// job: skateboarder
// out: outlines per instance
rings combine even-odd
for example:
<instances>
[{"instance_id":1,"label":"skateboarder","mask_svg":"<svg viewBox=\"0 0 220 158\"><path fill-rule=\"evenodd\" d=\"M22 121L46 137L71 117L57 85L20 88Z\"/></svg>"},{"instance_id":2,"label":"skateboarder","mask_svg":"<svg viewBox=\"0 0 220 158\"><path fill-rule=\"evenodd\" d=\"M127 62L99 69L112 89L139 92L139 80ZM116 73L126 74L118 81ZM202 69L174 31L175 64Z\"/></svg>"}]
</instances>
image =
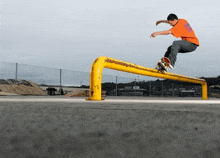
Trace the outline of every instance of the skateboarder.
<instances>
[{"instance_id":1,"label":"skateboarder","mask_svg":"<svg viewBox=\"0 0 220 158\"><path fill-rule=\"evenodd\" d=\"M155 37L158 35L167 35L171 34L177 38L181 37L183 39L174 41L172 45L168 47L168 48L164 56L165 57L167 57L170 61L170 67L173 68L175 64L176 60L177 53L185 53L194 51L199 45L199 41L189 23L184 19L178 19L178 17L174 14L170 14L169 16L168 14L167 20L161 20L156 22L156 26L157 25L161 23L166 23L171 25L173 27L169 30L151 33L151 37Z\"/></svg>"}]
</instances>

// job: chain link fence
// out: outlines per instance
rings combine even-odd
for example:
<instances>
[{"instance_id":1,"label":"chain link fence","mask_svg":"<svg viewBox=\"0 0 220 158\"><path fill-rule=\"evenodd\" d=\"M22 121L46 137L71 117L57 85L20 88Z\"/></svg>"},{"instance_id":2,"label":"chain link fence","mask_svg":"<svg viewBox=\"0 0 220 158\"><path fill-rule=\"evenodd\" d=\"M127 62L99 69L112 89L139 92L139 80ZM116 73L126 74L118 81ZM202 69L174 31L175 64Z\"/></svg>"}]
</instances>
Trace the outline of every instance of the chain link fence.
<instances>
[{"instance_id":1,"label":"chain link fence","mask_svg":"<svg viewBox=\"0 0 220 158\"><path fill-rule=\"evenodd\" d=\"M127 73L123 72L114 71L114 75L106 74L106 71L103 71L102 80L102 88L106 93L106 95L115 96L146 96L177 97L201 97L202 93L201 85L197 85L193 84L185 83L182 84L165 80L159 80L154 78L132 74ZM49 86L72 87L82 86L88 88L89 84L89 72L75 71L71 70L50 68L30 65L14 63L2 62L0 64L0 80L14 79L18 79L31 81L39 85ZM213 95L220 96L220 89L213 89L209 88L209 97Z\"/></svg>"},{"instance_id":2,"label":"chain link fence","mask_svg":"<svg viewBox=\"0 0 220 158\"><path fill-rule=\"evenodd\" d=\"M89 81L90 73L88 72L76 71L64 69L60 69L43 67L30 65L14 63L2 62L0 64L0 79L17 79L28 80L36 83L39 85L43 85L64 86L79 86L84 85L89 86ZM118 76L118 83L126 83L131 82L135 80L135 78L139 79L139 76L137 75L132 74L128 75L127 74L122 72L125 76ZM104 72L102 76L102 83L107 82L116 82L116 76L114 75L109 75ZM143 80L147 77L142 77Z\"/></svg>"}]
</instances>

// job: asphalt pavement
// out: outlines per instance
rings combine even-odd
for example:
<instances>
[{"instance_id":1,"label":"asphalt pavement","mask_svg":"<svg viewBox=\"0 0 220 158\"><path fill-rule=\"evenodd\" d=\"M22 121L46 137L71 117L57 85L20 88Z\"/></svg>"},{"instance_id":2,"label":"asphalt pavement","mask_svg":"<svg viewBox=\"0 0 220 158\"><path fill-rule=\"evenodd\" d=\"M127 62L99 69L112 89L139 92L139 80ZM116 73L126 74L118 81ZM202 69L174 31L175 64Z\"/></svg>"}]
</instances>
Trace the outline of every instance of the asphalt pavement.
<instances>
[{"instance_id":1,"label":"asphalt pavement","mask_svg":"<svg viewBox=\"0 0 220 158\"><path fill-rule=\"evenodd\" d=\"M201 100L201 98L183 98L129 97L107 97L105 101L85 101L85 98L74 98L59 96L52 97L46 96L0 96L0 158L76 158L155 158L183 158L190 157L195 158L220 157L220 99Z\"/></svg>"}]
</instances>

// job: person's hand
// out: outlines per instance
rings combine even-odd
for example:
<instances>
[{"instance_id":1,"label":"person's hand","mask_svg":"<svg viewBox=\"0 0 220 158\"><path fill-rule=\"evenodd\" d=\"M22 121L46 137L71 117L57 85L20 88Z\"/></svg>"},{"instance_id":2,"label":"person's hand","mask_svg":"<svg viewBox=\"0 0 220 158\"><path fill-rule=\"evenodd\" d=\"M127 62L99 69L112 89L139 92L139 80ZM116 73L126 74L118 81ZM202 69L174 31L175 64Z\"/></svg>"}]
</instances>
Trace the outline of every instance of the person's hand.
<instances>
[{"instance_id":1,"label":"person's hand","mask_svg":"<svg viewBox=\"0 0 220 158\"><path fill-rule=\"evenodd\" d=\"M156 37L156 33L152 33L150 37L151 38L152 38Z\"/></svg>"},{"instance_id":2,"label":"person's hand","mask_svg":"<svg viewBox=\"0 0 220 158\"><path fill-rule=\"evenodd\" d=\"M161 23L161 21L157 21L156 24L156 26Z\"/></svg>"}]
</instances>

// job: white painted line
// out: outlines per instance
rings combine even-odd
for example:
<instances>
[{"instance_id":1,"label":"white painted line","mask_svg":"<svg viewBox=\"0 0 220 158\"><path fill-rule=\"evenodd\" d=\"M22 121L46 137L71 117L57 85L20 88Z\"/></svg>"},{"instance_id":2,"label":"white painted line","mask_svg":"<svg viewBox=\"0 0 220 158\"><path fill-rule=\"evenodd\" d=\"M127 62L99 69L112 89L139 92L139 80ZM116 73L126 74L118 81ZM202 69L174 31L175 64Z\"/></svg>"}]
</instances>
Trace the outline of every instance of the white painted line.
<instances>
[{"instance_id":1,"label":"white painted line","mask_svg":"<svg viewBox=\"0 0 220 158\"><path fill-rule=\"evenodd\" d=\"M86 100L84 99L67 99L51 98L38 98L22 99L16 99L12 98L14 99L9 98L11 99L7 98L8 99L4 98L2 99L0 99L0 102L86 102Z\"/></svg>"},{"instance_id":2,"label":"white painted line","mask_svg":"<svg viewBox=\"0 0 220 158\"><path fill-rule=\"evenodd\" d=\"M220 104L220 100L106 100L106 102L119 102L124 103L122 102L127 103L168 103L172 104L170 103L179 104L177 103L186 104Z\"/></svg>"},{"instance_id":3,"label":"white painted line","mask_svg":"<svg viewBox=\"0 0 220 158\"><path fill-rule=\"evenodd\" d=\"M68 102L77 103L81 102L86 103L95 103L93 102L100 103L148 103L173 104L219 104L220 106L220 100L164 100L166 99L160 100L129 100L111 99L107 99L103 101L86 101L85 99L81 99L63 98L31 98L27 99L21 98L22 99L12 98L0 98L0 102Z\"/></svg>"}]
</instances>

